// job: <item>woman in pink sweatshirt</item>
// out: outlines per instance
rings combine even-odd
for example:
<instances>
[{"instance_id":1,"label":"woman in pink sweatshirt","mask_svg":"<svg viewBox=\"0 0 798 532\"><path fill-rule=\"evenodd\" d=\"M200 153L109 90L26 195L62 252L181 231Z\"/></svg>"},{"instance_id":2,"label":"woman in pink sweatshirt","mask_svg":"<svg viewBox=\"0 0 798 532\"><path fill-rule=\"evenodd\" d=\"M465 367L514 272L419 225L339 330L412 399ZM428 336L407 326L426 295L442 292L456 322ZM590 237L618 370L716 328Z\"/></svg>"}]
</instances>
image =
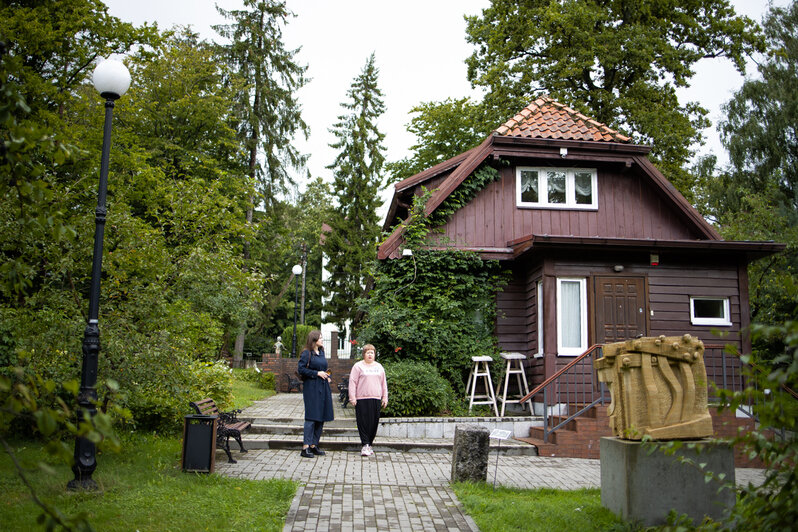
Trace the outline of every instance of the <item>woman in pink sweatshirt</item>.
<instances>
[{"instance_id":1,"label":"woman in pink sweatshirt","mask_svg":"<svg viewBox=\"0 0 798 532\"><path fill-rule=\"evenodd\" d=\"M367 457L374 454L371 446L375 437L379 422L381 409L387 405L388 399L387 381L384 369L375 359L376 354L374 345L366 344L363 348L363 360L356 363L350 372L349 385L349 401L355 407L357 425L362 445L361 456Z\"/></svg>"}]
</instances>

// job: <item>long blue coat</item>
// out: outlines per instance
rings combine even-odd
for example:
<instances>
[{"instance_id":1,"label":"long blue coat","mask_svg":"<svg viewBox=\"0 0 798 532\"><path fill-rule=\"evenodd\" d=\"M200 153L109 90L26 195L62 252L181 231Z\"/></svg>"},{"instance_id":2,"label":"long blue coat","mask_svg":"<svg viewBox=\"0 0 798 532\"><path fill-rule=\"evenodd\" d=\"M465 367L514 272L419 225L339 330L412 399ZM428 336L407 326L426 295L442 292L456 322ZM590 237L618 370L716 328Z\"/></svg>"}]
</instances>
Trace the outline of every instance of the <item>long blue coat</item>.
<instances>
[{"instance_id":1,"label":"long blue coat","mask_svg":"<svg viewBox=\"0 0 798 532\"><path fill-rule=\"evenodd\" d=\"M324 379L318 377L317 371L327 371L328 363L321 348L317 356L306 349L301 353L297 371L303 378L303 395L305 411L305 420L325 422L334 420L331 389L329 383Z\"/></svg>"}]
</instances>

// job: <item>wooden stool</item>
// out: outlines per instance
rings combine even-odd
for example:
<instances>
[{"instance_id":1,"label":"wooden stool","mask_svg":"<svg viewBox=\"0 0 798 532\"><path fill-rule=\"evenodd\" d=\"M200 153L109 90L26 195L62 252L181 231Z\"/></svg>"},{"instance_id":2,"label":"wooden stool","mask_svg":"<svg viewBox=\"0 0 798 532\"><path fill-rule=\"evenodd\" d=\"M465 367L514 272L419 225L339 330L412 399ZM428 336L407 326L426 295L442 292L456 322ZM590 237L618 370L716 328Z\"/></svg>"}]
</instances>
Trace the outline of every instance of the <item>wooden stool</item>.
<instances>
[{"instance_id":1,"label":"wooden stool","mask_svg":"<svg viewBox=\"0 0 798 532\"><path fill-rule=\"evenodd\" d=\"M503 386L503 390L498 400L502 402L501 416L503 417L505 412L505 407L507 403L520 403L520 399L529 393L528 385L523 364L527 357L521 353L513 352L504 352L500 355L506 362L505 376ZM510 374L515 374L519 392L519 394L516 399L507 399ZM526 401L530 409L530 414L534 413L531 400Z\"/></svg>"},{"instance_id":2,"label":"wooden stool","mask_svg":"<svg viewBox=\"0 0 798 532\"><path fill-rule=\"evenodd\" d=\"M489 365L493 360L490 356L471 356L474 365L469 376L466 391L467 397L470 397L469 412L471 411L473 405L478 404L492 404L497 417L499 416L496 398L490 374ZM478 379L482 376L486 392L482 395L475 395Z\"/></svg>"}]
</instances>

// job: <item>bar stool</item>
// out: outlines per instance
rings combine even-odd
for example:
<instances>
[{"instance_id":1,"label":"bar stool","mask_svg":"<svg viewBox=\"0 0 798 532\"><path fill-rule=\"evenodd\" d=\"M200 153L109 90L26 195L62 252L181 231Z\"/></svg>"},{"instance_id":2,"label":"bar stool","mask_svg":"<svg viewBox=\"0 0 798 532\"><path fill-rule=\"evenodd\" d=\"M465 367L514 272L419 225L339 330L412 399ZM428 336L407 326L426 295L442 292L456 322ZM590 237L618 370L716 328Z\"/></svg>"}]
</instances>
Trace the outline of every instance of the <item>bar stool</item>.
<instances>
[{"instance_id":1,"label":"bar stool","mask_svg":"<svg viewBox=\"0 0 798 532\"><path fill-rule=\"evenodd\" d=\"M513 352L504 352L500 355L506 362L505 376L503 386L503 390L498 400L502 402L501 416L503 417L505 412L506 403L521 403L520 399L529 393L528 385L523 364L527 357L521 353ZM516 381L518 386L519 394L515 399L507 399L509 382L511 373L516 376ZM531 399L526 401L532 415L533 409Z\"/></svg>"},{"instance_id":2,"label":"bar stool","mask_svg":"<svg viewBox=\"0 0 798 532\"><path fill-rule=\"evenodd\" d=\"M469 411L470 412L474 404L492 404L497 417L499 416L496 398L490 374L489 363L493 361L492 357L488 356L472 356L471 358L474 365L470 373L466 391L467 397L470 396ZM477 381L482 376L486 394L476 395Z\"/></svg>"}]
</instances>

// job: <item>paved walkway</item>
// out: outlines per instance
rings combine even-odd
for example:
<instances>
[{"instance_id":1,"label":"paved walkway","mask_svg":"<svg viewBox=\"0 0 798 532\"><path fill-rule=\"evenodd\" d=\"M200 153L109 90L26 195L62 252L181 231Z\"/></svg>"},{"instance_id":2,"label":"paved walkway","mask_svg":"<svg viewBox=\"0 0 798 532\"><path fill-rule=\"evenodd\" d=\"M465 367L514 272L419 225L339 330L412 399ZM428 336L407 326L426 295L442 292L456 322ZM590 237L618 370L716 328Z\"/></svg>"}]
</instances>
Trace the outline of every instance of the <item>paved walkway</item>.
<instances>
[{"instance_id":1,"label":"paved walkway","mask_svg":"<svg viewBox=\"0 0 798 532\"><path fill-rule=\"evenodd\" d=\"M289 510L284 531L327 530L338 531L387 530L391 531L420 530L478 530L472 519L465 514L449 485L451 474L451 453L382 452L366 459L355 452L329 451L325 456L312 459L301 459L298 450L254 450L244 454L235 453L238 464L227 464L220 454L215 468L218 473L226 476L251 479L283 478L302 482ZM563 458L497 455L491 452L488 467L488 482L508 487L523 488L552 488L570 490L588 487L600 487L600 465L598 460ZM242 416L277 419L301 419L303 415L301 394L279 394L245 410ZM737 484L760 483L763 477L762 470L736 469ZM353 417L352 408L344 410L336 405L336 422ZM323 435L320 448L325 444Z\"/></svg>"}]
</instances>

